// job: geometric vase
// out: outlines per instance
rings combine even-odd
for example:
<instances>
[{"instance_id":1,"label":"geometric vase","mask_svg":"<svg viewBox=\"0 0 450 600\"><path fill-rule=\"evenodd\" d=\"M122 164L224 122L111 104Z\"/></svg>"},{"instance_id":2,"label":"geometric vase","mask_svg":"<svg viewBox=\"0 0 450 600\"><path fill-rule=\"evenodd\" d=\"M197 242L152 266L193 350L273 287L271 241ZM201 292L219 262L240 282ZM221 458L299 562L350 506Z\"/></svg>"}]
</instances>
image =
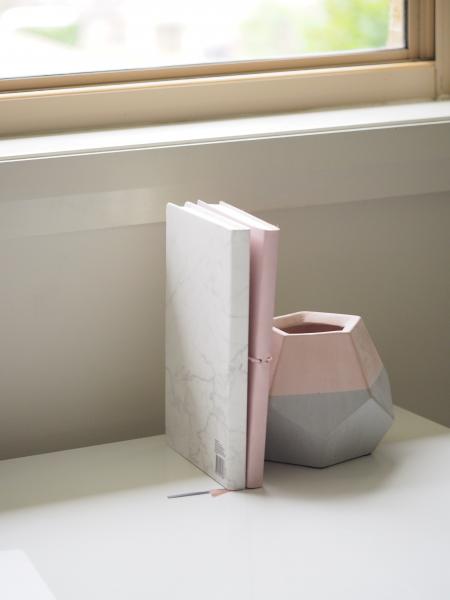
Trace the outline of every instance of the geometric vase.
<instances>
[{"instance_id":1,"label":"geometric vase","mask_svg":"<svg viewBox=\"0 0 450 600\"><path fill-rule=\"evenodd\" d=\"M373 342L360 316L312 312L300 312L274 318L273 325L271 376L271 384L266 445L266 460L321 468L371 453L394 421L389 380Z\"/></svg>"}]
</instances>

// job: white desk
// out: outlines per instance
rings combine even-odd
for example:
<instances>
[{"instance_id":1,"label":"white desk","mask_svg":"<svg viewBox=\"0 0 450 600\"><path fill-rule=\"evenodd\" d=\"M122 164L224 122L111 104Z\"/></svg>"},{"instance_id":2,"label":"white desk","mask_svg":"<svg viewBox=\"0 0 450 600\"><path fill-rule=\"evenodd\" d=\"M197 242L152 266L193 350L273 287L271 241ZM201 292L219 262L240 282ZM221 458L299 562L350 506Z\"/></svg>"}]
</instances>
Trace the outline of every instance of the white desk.
<instances>
[{"instance_id":1,"label":"white desk","mask_svg":"<svg viewBox=\"0 0 450 600\"><path fill-rule=\"evenodd\" d=\"M292 599L317 600L450 600L450 430L400 409L395 425L374 455L323 470L267 464L265 488L261 490L231 493L214 498L208 495L167 500L167 494L213 488L218 485L168 448L161 436L0 462L0 550L17 548L25 551L57 600L225 599L286 600Z\"/></svg>"}]
</instances>

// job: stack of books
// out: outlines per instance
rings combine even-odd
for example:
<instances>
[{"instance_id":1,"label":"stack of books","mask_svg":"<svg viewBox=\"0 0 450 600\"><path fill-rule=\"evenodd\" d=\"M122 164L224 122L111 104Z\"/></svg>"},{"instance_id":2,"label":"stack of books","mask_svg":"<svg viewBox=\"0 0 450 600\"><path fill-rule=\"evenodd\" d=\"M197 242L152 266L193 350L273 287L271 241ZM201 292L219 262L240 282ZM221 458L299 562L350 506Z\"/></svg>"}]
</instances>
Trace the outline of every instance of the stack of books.
<instances>
[{"instance_id":1,"label":"stack of books","mask_svg":"<svg viewBox=\"0 0 450 600\"><path fill-rule=\"evenodd\" d=\"M200 201L180 206L168 203L166 217L166 431L169 442L174 449L229 490L261 487L263 480L270 374L272 321L274 310L279 232L278 228L226 203L209 204Z\"/></svg>"}]
</instances>

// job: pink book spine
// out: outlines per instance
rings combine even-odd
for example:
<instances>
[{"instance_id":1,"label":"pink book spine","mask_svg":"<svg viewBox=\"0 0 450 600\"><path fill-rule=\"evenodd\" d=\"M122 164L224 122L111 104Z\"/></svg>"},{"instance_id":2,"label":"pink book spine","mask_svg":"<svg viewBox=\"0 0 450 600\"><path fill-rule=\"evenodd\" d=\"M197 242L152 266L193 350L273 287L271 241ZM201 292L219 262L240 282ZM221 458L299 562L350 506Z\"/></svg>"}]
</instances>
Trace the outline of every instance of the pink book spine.
<instances>
[{"instance_id":1,"label":"pink book spine","mask_svg":"<svg viewBox=\"0 0 450 600\"><path fill-rule=\"evenodd\" d=\"M272 322L274 313L277 265L278 253L279 230L267 231L252 228L250 233L251 255L250 314L249 357L248 398L247 437L247 458L246 487L251 488L261 487L263 482L266 434L270 378L270 370L272 330Z\"/></svg>"}]
</instances>

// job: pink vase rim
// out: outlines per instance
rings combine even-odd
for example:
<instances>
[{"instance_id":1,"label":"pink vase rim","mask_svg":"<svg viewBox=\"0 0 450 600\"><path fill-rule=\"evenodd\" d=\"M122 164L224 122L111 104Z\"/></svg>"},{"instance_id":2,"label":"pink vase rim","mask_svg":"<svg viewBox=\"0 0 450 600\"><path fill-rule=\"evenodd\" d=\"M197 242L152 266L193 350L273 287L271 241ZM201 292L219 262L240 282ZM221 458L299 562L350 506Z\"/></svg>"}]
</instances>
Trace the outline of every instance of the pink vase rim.
<instances>
[{"instance_id":1,"label":"pink vase rim","mask_svg":"<svg viewBox=\"0 0 450 600\"><path fill-rule=\"evenodd\" d=\"M310 311L298 311L300 312L291 313L275 317L273 320L273 329L277 334L285 336L324 335L339 335L351 332L361 320L361 317L356 315ZM338 330L311 332L290 333L283 329L305 324L312 324L336 326L342 328Z\"/></svg>"}]
</instances>

